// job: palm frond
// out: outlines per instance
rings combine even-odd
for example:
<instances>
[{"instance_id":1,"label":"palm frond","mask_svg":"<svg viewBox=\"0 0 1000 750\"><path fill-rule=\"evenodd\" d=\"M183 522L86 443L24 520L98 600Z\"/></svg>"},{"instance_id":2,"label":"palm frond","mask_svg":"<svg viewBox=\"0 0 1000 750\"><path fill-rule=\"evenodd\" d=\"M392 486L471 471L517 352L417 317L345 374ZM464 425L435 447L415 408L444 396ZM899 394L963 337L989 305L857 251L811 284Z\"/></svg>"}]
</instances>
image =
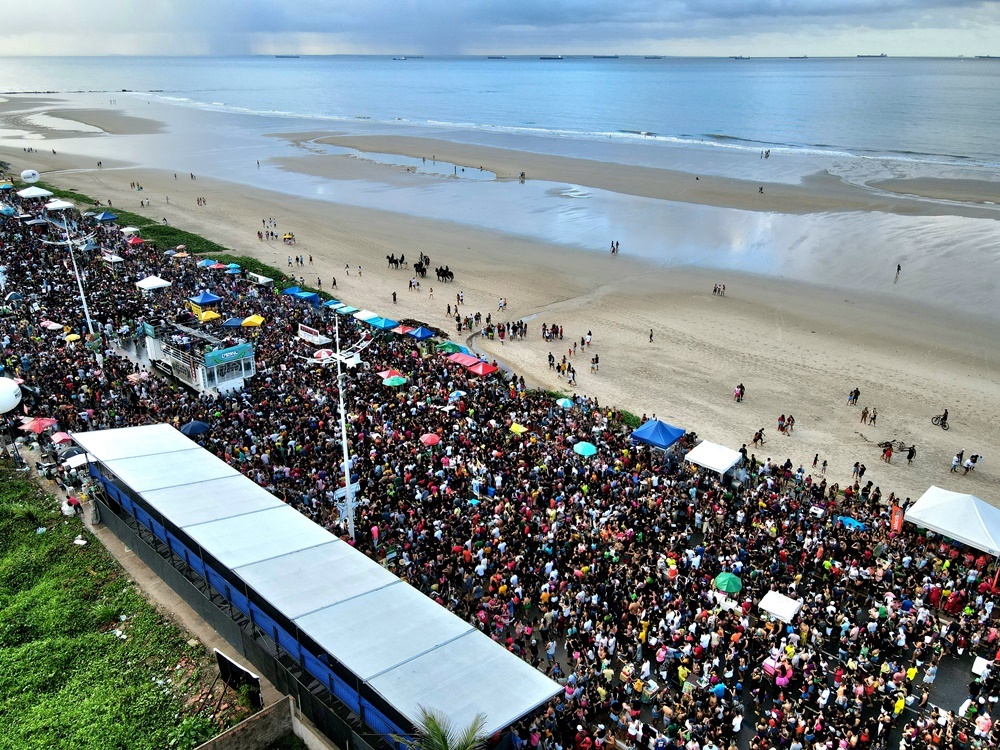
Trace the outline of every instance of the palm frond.
<instances>
[{"instance_id":1,"label":"palm frond","mask_svg":"<svg viewBox=\"0 0 1000 750\"><path fill-rule=\"evenodd\" d=\"M481 750L487 738L483 733L487 719L485 714L479 713L469 725L463 728L455 727L450 718L438 709L430 709L420 706L420 717L416 723L416 736L412 738L404 737L394 737L412 750Z\"/></svg>"}]
</instances>

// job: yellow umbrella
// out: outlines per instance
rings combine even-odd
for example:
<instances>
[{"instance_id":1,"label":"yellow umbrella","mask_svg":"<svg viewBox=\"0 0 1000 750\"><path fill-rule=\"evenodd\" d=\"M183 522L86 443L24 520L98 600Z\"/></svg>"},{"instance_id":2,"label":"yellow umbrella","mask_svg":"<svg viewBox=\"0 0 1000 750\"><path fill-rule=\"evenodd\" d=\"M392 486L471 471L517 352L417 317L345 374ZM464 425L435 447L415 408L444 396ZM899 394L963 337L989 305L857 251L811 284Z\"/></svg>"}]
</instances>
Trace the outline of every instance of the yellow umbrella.
<instances>
[{"instance_id":1,"label":"yellow umbrella","mask_svg":"<svg viewBox=\"0 0 1000 750\"><path fill-rule=\"evenodd\" d=\"M242 321L242 326L247 327L258 327L263 324L264 320L262 316L256 314L248 317Z\"/></svg>"},{"instance_id":2,"label":"yellow umbrella","mask_svg":"<svg viewBox=\"0 0 1000 750\"><path fill-rule=\"evenodd\" d=\"M205 322L218 319L221 317L219 313L210 310L208 311L204 311L201 315L201 321Z\"/></svg>"},{"instance_id":3,"label":"yellow umbrella","mask_svg":"<svg viewBox=\"0 0 1000 750\"><path fill-rule=\"evenodd\" d=\"M81 339L80 335L74 333L66 336L65 339L67 342L71 342L76 341Z\"/></svg>"},{"instance_id":4,"label":"yellow umbrella","mask_svg":"<svg viewBox=\"0 0 1000 750\"><path fill-rule=\"evenodd\" d=\"M516 433L514 434L520 435L528 431L528 428L524 426L517 423L513 423L510 428L510 431Z\"/></svg>"}]
</instances>

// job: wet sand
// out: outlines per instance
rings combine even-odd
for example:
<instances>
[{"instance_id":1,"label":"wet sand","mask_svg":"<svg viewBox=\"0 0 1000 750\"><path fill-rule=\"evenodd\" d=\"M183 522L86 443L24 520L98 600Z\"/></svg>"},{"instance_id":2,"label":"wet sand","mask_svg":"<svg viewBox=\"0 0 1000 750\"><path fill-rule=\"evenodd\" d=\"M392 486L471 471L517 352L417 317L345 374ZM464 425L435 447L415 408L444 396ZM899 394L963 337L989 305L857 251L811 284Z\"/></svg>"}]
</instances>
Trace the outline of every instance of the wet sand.
<instances>
[{"instance_id":1,"label":"wet sand","mask_svg":"<svg viewBox=\"0 0 1000 750\"><path fill-rule=\"evenodd\" d=\"M915 498L931 484L977 494L996 503L996 474L990 461L1000 447L1000 335L997 326L892 297L890 280L885 294L847 291L753 275L654 265L632 256L591 253L496 231L293 196L210 179L141 168L94 170L92 160L41 152L29 155L14 147L0 150L16 171L31 166L47 172L44 179L197 233L316 283L319 276L328 292L334 275L341 299L392 318L413 317L454 332L446 307L460 290L465 292L464 312L492 313L497 320L529 319L529 338L522 342L476 342L478 346L543 387L598 396L601 403L659 417L734 448L748 442L757 428L764 427L769 440L756 456L810 466L814 453L829 461L828 480L847 483L854 460L867 464L869 477L884 491ZM456 282L441 285L428 275L420 293L407 291L410 271L387 269L385 255L405 253L411 264L421 250L456 272ZM579 385L570 389L547 368L549 350L559 359L590 330L593 335L592 351L572 357ZM897 455L890 466L882 463L876 443L888 438L917 444L918 455L912 467ZM948 472L951 456L961 448L986 455L987 462L968 478ZM262 218L276 217L279 233L295 232L296 246L257 240ZM879 426L860 425L860 409L846 406L847 392L858 386L862 405L879 408ZM542 322L564 326L566 338L549 346L539 337ZM779 435L774 427L779 414L794 414L798 424L792 436ZM948 434L930 425L930 417L948 407L953 427ZM289 254L312 255L314 264L288 270ZM746 402L733 403L732 388L741 381L747 388ZM711 295L715 282L728 285L725 298ZM507 297L508 310L497 318L498 297ZM590 373L589 359L600 354L600 372ZM146 188L141 194L128 189L135 179ZM612 174L619 165L600 164L602 173ZM502 171L502 165L483 159L482 166ZM114 137L108 137L108 159L115 154ZM139 199L152 200L149 209L138 209Z\"/></svg>"}]
</instances>

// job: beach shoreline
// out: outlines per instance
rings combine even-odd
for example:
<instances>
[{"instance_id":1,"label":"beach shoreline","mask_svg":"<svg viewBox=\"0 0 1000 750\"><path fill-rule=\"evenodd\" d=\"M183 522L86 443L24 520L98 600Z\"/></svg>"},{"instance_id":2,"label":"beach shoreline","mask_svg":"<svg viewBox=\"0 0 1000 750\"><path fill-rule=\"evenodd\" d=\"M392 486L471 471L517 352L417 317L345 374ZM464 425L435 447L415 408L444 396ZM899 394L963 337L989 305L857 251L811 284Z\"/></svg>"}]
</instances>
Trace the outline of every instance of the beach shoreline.
<instances>
[{"instance_id":1,"label":"beach shoreline","mask_svg":"<svg viewBox=\"0 0 1000 750\"><path fill-rule=\"evenodd\" d=\"M758 275L691 267L663 267L642 258L582 251L509 233L294 196L196 175L137 167L98 170L90 158L5 147L0 157L19 169L37 167L49 182L102 200L200 234L290 273L360 306L389 317L422 319L463 339L445 312L459 291L466 295L463 312L491 313L495 320L529 320L529 337L521 342L477 340L477 345L545 388L596 395L602 404L660 417L736 449L763 426L770 439L758 456L807 464L815 453L830 461L831 481L845 481L855 460L869 463L869 476L887 492L916 497L930 484L984 493L993 478L989 463L964 480L946 471L952 454L963 448L991 456L1000 445L1000 345L996 323L973 323L961 312L942 310L893 296L891 278L884 293L855 292ZM419 293L407 290L412 271L386 269L385 255L405 253L411 263L421 250L456 272L456 282L442 285L427 276ZM919 446L914 466L879 465L877 441L896 438ZM860 387L863 404L878 405L878 428L859 424L858 411L846 406L846 391ZM570 388L547 367L547 353L570 357L578 373L578 388ZM277 218L279 233L294 231L297 245L256 239L263 219ZM792 412L798 421L795 434L785 438L771 428L779 414ZM565 326L566 338L549 346L539 338L542 323ZM946 407L952 411L954 429L948 434L930 426L929 418ZM593 335L592 352L567 353L589 330ZM748 397L741 405L732 402L732 389L739 381L747 385ZM292 253L314 258L304 269L285 264ZM600 372L589 372L589 357L600 354ZM115 155L114 136L106 136L108 163ZM727 284L726 297L711 294L715 283ZM496 310L499 298L508 298L508 310L500 316ZM142 193L129 189L131 181L143 184Z\"/></svg>"}]
</instances>

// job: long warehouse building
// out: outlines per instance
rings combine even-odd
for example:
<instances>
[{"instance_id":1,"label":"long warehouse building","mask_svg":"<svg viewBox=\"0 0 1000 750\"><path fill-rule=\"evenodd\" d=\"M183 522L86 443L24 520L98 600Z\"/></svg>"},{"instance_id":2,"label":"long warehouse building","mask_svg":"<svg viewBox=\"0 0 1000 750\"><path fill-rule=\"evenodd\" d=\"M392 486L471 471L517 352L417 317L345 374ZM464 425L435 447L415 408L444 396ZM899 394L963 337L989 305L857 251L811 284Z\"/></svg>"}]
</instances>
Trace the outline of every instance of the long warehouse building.
<instances>
[{"instance_id":1,"label":"long warehouse building","mask_svg":"<svg viewBox=\"0 0 1000 750\"><path fill-rule=\"evenodd\" d=\"M500 732L560 692L560 686L478 630L294 509L167 424L73 434L74 441L90 454L90 472L105 492L104 506L163 549L159 551L192 582L200 577L259 633L265 633L275 643L275 653L290 657L373 732L394 745L393 735L409 735L422 707L438 709L462 727L483 712L488 734ZM111 527L122 537L122 523Z\"/></svg>"}]
</instances>

